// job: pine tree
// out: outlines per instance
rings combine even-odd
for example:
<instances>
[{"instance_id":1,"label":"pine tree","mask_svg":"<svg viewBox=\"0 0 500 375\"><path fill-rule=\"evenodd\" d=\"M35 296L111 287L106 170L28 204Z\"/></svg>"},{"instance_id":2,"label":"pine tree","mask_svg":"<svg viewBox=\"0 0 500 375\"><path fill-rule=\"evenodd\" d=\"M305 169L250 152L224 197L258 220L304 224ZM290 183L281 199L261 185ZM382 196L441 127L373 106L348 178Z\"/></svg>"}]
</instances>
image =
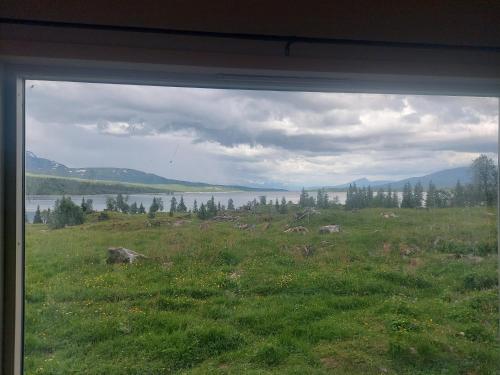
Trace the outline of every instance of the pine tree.
<instances>
[{"instance_id":1,"label":"pine tree","mask_svg":"<svg viewBox=\"0 0 500 375\"><path fill-rule=\"evenodd\" d=\"M227 209L229 210L233 210L235 209L234 204L234 202L232 198L229 198L228 200Z\"/></svg>"},{"instance_id":2,"label":"pine tree","mask_svg":"<svg viewBox=\"0 0 500 375\"><path fill-rule=\"evenodd\" d=\"M214 196L213 195L209 201L207 201L206 208L205 207L207 217L212 217L216 215L217 213L217 208L215 204ZM200 209L201 211L201 207L200 205Z\"/></svg>"},{"instance_id":3,"label":"pine tree","mask_svg":"<svg viewBox=\"0 0 500 375\"><path fill-rule=\"evenodd\" d=\"M159 209L158 201L157 201L156 197L153 197L153 200L149 208L149 214L154 217L154 215Z\"/></svg>"},{"instance_id":4,"label":"pine tree","mask_svg":"<svg viewBox=\"0 0 500 375\"><path fill-rule=\"evenodd\" d=\"M120 192L117 196L116 201L116 208L123 213L128 213L129 209L129 206L127 202L128 200L128 195L127 197L123 197L123 196Z\"/></svg>"},{"instance_id":5,"label":"pine tree","mask_svg":"<svg viewBox=\"0 0 500 375\"><path fill-rule=\"evenodd\" d=\"M276 198L275 201L274 205L275 207L275 211L278 212L279 212L279 206L280 208L278 198Z\"/></svg>"},{"instance_id":6,"label":"pine tree","mask_svg":"<svg viewBox=\"0 0 500 375\"><path fill-rule=\"evenodd\" d=\"M458 180L455 187L453 194L453 201L452 199L453 206L460 207L464 207L466 202L465 197L465 190L463 186L461 184L459 180Z\"/></svg>"},{"instance_id":7,"label":"pine tree","mask_svg":"<svg viewBox=\"0 0 500 375\"><path fill-rule=\"evenodd\" d=\"M423 200L423 192L424 190L422 185L419 180L418 182L414 188L414 193L413 197L414 201L414 207L420 208L421 206L422 208Z\"/></svg>"},{"instance_id":8,"label":"pine tree","mask_svg":"<svg viewBox=\"0 0 500 375\"><path fill-rule=\"evenodd\" d=\"M112 197L107 197L106 200L106 209L109 211L115 211L117 210L116 203L116 199Z\"/></svg>"},{"instance_id":9,"label":"pine tree","mask_svg":"<svg viewBox=\"0 0 500 375\"><path fill-rule=\"evenodd\" d=\"M138 213L138 209L137 204L138 203L134 202L130 205L130 213L132 214L136 214Z\"/></svg>"},{"instance_id":10,"label":"pine tree","mask_svg":"<svg viewBox=\"0 0 500 375\"><path fill-rule=\"evenodd\" d=\"M40 210L40 206L38 205L34 216L33 223L34 224L41 224L43 223Z\"/></svg>"},{"instance_id":11,"label":"pine tree","mask_svg":"<svg viewBox=\"0 0 500 375\"><path fill-rule=\"evenodd\" d=\"M373 191L370 185L368 185L367 192L367 203L368 207L372 207L373 205Z\"/></svg>"},{"instance_id":12,"label":"pine tree","mask_svg":"<svg viewBox=\"0 0 500 375\"><path fill-rule=\"evenodd\" d=\"M86 213L87 209L85 199L86 198L82 197L81 206L82 211L85 213Z\"/></svg>"},{"instance_id":13,"label":"pine tree","mask_svg":"<svg viewBox=\"0 0 500 375\"><path fill-rule=\"evenodd\" d=\"M412 186L408 181L404 186L403 191L403 195L401 204L401 208L413 208L415 202L412 190Z\"/></svg>"},{"instance_id":14,"label":"pine tree","mask_svg":"<svg viewBox=\"0 0 500 375\"><path fill-rule=\"evenodd\" d=\"M193 207L193 213L198 213L198 209L197 200L194 200Z\"/></svg>"},{"instance_id":15,"label":"pine tree","mask_svg":"<svg viewBox=\"0 0 500 375\"><path fill-rule=\"evenodd\" d=\"M427 192L426 201L425 206L428 208L432 208L437 207L437 195L436 186L430 180Z\"/></svg>"},{"instance_id":16,"label":"pine tree","mask_svg":"<svg viewBox=\"0 0 500 375\"><path fill-rule=\"evenodd\" d=\"M307 207L309 204L309 197L308 193L305 190L303 187L299 198L299 206L303 208Z\"/></svg>"},{"instance_id":17,"label":"pine tree","mask_svg":"<svg viewBox=\"0 0 500 375\"><path fill-rule=\"evenodd\" d=\"M280 210L278 211L282 214L285 214L287 211L287 203L285 197L282 197L280 206Z\"/></svg>"},{"instance_id":18,"label":"pine tree","mask_svg":"<svg viewBox=\"0 0 500 375\"><path fill-rule=\"evenodd\" d=\"M220 212L221 210L221 204L219 200L217 206L217 211Z\"/></svg>"},{"instance_id":19,"label":"pine tree","mask_svg":"<svg viewBox=\"0 0 500 375\"><path fill-rule=\"evenodd\" d=\"M208 215L207 211L204 204L202 203L200 206L200 207L197 214L198 218L202 220L207 219Z\"/></svg>"},{"instance_id":20,"label":"pine tree","mask_svg":"<svg viewBox=\"0 0 500 375\"><path fill-rule=\"evenodd\" d=\"M395 208L399 208L399 200L398 195L396 191L394 191L392 195L392 202L391 207Z\"/></svg>"},{"instance_id":21,"label":"pine tree","mask_svg":"<svg viewBox=\"0 0 500 375\"><path fill-rule=\"evenodd\" d=\"M184 201L182 194L181 196L180 201L177 207L177 211L183 213L183 212L187 212L187 208Z\"/></svg>"},{"instance_id":22,"label":"pine tree","mask_svg":"<svg viewBox=\"0 0 500 375\"><path fill-rule=\"evenodd\" d=\"M169 213L170 216L174 216L173 215L177 210L177 201L174 195L171 199L171 201Z\"/></svg>"},{"instance_id":23,"label":"pine tree","mask_svg":"<svg viewBox=\"0 0 500 375\"><path fill-rule=\"evenodd\" d=\"M144 207L142 202L141 201L138 211L139 214L145 214L146 212L145 208Z\"/></svg>"}]
</instances>

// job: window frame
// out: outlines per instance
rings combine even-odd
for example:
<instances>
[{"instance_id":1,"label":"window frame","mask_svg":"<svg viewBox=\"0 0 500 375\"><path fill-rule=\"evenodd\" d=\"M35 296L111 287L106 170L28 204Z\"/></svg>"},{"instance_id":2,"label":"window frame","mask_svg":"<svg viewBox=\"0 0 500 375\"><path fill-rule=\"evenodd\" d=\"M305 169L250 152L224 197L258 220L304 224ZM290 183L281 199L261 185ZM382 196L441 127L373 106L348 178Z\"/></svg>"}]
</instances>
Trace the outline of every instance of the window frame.
<instances>
[{"instance_id":1,"label":"window frame","mask_svg":"<svg viewBox=\"0 0 500 375\"><path fill-rule=\"evenodd\" d=\"M78 66L73 61L55 65L32 65L8 64L0 65L0 136L2 143L0 158L0 234L1 242L0 265L0 318L2 323L1 358L3 374L22 374L24 358L24 251L24 228L25 224L24 211L25 188L24 184L25 118L25 81L30 80L44 80L183 87L293 91L340 92L363 93L500 97L500 83L489 80L465 78L401 76L378 75L374 74L334 75L301 74L252 72L236 73L227 69L215 69L204 71L197 67L185 68L163 66L163 70L153 69L137 64L116 67L103 64L95 66ZM500 215L500 200L498 198L497 219ZM500 256L498 256L498 274L500 282ZM497 233L500 233L500 220L497 220ZM497 194L500 198L500 187Z\"/></svg>"}]
</instances>

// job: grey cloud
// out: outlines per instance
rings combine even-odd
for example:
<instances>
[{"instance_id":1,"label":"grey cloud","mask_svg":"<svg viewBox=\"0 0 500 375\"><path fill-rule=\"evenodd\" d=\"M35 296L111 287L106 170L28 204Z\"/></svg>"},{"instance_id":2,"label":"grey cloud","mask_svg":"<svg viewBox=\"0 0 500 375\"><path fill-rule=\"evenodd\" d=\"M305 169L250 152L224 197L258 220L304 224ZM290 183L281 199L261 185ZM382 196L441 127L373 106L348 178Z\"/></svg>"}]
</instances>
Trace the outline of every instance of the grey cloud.
<instances>
[{"instance_id":1,"label":"grey cloud","mask_svg":"<svg viewBox=\"0 0 500 375\"><path fill-rule=\"evenodd\" d=\"M52 134L53 138L78 134L82 149L96 149L105 145L111 150L123 147L121 153L125 154L125 144L132 145L125 138L141 139L145 146L147 137L180 134L194 147L205 142L230 148L245 144L251 147L262 146L272 151L275 159L298 156L307 158L316 156L339 155L348 159L353 152L380 158L390 155L394 163L379 164L388 174L406 150L412 150L411 165L417 169L417 159L424 153L436 158L439 152L469 153L496 152L496 138L482 131L485 122L497 116L498 102L492 98L472 98L290 92L198 89L66 83L35 82L35 87L27 90L27 107L30 117L47 129L65 129L58 134ZM225 155L220 153L213 157L227 169L237 170L231 163L260 163L260 155ZM441 131L433 137L428 136L429 128L425 128L423 119L429 115L435 118L435 127ZM388 113L399 114L400 121L386 124L383 115ZM464 131L459 124L475 125L479 131ZM75 125L94 126L94 135L91 130L76 129ZM249 169L245 167L237 178L246 178ZM362 120L374 114L380 115L382 119ZM84 148L83 139L93 144ZM259 170L252 170L252 174L259 174ZM158 171L164 168L158 163ZM145 152L153 152L146 147ZM207 153L203 158L210 159Z\"/></svg>"}]
</instances>

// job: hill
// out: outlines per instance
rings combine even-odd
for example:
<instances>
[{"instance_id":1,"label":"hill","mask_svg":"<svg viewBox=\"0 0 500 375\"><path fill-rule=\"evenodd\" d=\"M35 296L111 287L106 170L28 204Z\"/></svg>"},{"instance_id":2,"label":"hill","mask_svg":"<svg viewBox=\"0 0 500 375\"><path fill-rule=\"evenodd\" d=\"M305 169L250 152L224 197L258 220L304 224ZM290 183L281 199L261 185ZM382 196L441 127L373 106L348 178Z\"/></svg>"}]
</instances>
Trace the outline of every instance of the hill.
<instances>
[{"instance_id":1,"label":"hill","mask_svg":"<svg viewBox=\"0 0 500 375\"><path fill-rule=\"evenodd\" d=\"M466 184L472 182L472 177L469 167L458 167L456 168L448 169L439 171L429 174L423 176L406 178L407 179L392 181L373 181L366 178L359 179L348 183L333 186L327 188L333 190L344 190L351 184L355 183L359 187L366 187L370 185L373 188L386 188L390 185L392 189L401 190L408 181L412 185L414 185L420 181L425 189L431 181L439 188L451 188L455 186L458 180L463 184Z\"/></svg>"},{"instance_id":2,"label":"hill","mask_svg":"<svg viewBox=\"0 0 500 375\"><path fill-rule=\"evenodd\" d=\"M169 190L182 191L228 191L232 190L243 191L267 191L274 190L279 191L284 189L274 189L267 187L263 188L234 185L216 185L205 183L180 180L166 178L158 175L128 168L100 167L71 168L61 163L51 160L39 157L28 150L25 155L25 166L26 172L35 175L43 176L46 178L51 176L75 179L75 178L93 185L87 185L97 187L95 181L104 181L108 182L135 184L145 185L144 190L135 192L153 192L149 190L155 190L154 192ZM68 186L76 187L76 184L67 182ZM52 183L56 182L60 183L60 181L52 181Z\"/></svg>"}]
</instances>

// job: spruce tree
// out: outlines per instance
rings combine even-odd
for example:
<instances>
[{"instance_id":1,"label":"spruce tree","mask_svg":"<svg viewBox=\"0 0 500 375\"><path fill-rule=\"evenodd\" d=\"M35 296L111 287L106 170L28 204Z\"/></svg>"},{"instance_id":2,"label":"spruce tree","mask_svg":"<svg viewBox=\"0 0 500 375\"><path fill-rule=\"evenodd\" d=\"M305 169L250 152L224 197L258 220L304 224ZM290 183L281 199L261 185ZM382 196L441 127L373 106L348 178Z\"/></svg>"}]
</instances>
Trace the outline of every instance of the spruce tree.
<instances>
[{"instance_id":1,"label":"spruce tree","mask_svg":"<svg viewBox=\"0 0 500 375\"><path fill-rule=\"evenodd\" d=\"M33 220L33 224L41 224L43 223L40 210L40 206L38 205L36 210L35 213Z\"/></svg>"},{"instance_id":2,"label":"spruce tree","mask_svg":"<svg viewBox=\"0 0 500 375\"><path fill-rule=\"evenodd\" d=\"M182 194L180 200L180 201L177 207L177 211L182 213L187 212L187 208L184 201Z\"/></svg>"},{"instance_id":3,"label":"spruce tree","mask_svg":"<svg viewBox=\"0 0 500 375\"><path fill-rule=\"evenodd\" d=\"M174 195L171 199L171 201L169 213L170 216L174 216L173 215L177 210L177 201Z\"/></svg>"},{"instance_id":4,"label":"spruce tree","mask_svg":"<svg viewBox=\"0 0 500 375\"><path fill-rule=\"evenodd\" d=\"M228 200L227 209L229 210L233 210L235 209L234 204L234 202L232 198L229 198Z\"/></svg>"},{"instance_id":5,"label":"spruce tree","mask_svg":"<svg viewBox=\"0 0 500 375\"><path fill-rule=\"evenodd\" d=\"M200 206L200 207L197 214L198 218L202 220L207 219L208 216L207 211L204 204L202 203Z\"/></svg>"},{"instance_id":6,"label":"spruce tree","mask_svg":"<svg viewBox=\"0 0 500 375\"><path fill-rule=\"evenodd\" d=\"M144 207L142 202L141 201L138 211L139 214L145 214L146 212L145 208Z\"/></svg>"},{"instance_id":7,"label":"spruce tree","mask_svg":"<svg viewBox=\"0 0 500 375\"><path fill-rule=\"evenodd\" d=\"M411 184L408 182L404 185L403 191L403 195L401 204L401 208L413 208L414 206L414 202L415 202L414 198Z\"/></svg>"},{"instance_id":8,"label":"spruce tree","mask_svg":"<svg viewBox=\"0 0 500 375\"><path fill-rule=\"evenodd\" d=\"M285 214L287 211L287 203L285 197L282 197L280 206L280 210L278 211L282 214Z\"/></svg>"},{"instance_id":9,"label":"spruce tree","mask_svg":"<svg viewBox=\"0 0 500 375\"><path fill-rule=\"evenodd\" d=\"M299 206L302 208L304 208L308 206L309 202L309 196L307 192L306 193L305 188L302 188L301 193L299 199Z\"/></svg>"},{"instance_id":10,"label":"spruce tree","mask_svg":"<svg viewBox=\"0 0 500 375\"><path fill-rule=\"evenodd\" d=\"M428 188L426 198L426 202L425 204L427 208L432 208L437 207L437 193L436 186L430 180Z\"/></svg>"},{"instance_id":11,"label":"spruce tree","mask_svg":"<svg viewBox=\"0 0 500 375\"><path fill-rule=\"evenodd\" d=\"M414 188L414 196L413 194L414 201L414 207L416 207L418 208L422 207L423 201L423 192L424 190L422 185L419 180L418 182Z\"/></svg>"},{"instance_id":12,"label":"spruce tree","mask_svg":"<svg viewBox=\"0 0 500 375\"><path fill-rule=\"evenodd\" d=\"M453 206L460 207L464 207L465 205L465 190L463 186L461 184L459 180L458 180L456 184L455 188L453 192L453 201L452 199Z\"/></svg>"},{"instance_id":13,"label":"spruce tree","mask_svg":"<svg viewBox=\"0 0 500 375\"><path fill-rule=\"evenodd\" d=\"M198 209L197 200L194 200L193 207L193 213L198 213Z\"/></svg>"},{"instance_id":14,"label":"spruce tree","mask_svg":"<svg viewBox=\"0 0 500 375\"><path fill-rule=\"evenodd\" d=\"M136 214L138 213L138 209L137 204L138 203L134 202L130 205L130 213L132 214Z\"/></svg>"}]
</instances>

